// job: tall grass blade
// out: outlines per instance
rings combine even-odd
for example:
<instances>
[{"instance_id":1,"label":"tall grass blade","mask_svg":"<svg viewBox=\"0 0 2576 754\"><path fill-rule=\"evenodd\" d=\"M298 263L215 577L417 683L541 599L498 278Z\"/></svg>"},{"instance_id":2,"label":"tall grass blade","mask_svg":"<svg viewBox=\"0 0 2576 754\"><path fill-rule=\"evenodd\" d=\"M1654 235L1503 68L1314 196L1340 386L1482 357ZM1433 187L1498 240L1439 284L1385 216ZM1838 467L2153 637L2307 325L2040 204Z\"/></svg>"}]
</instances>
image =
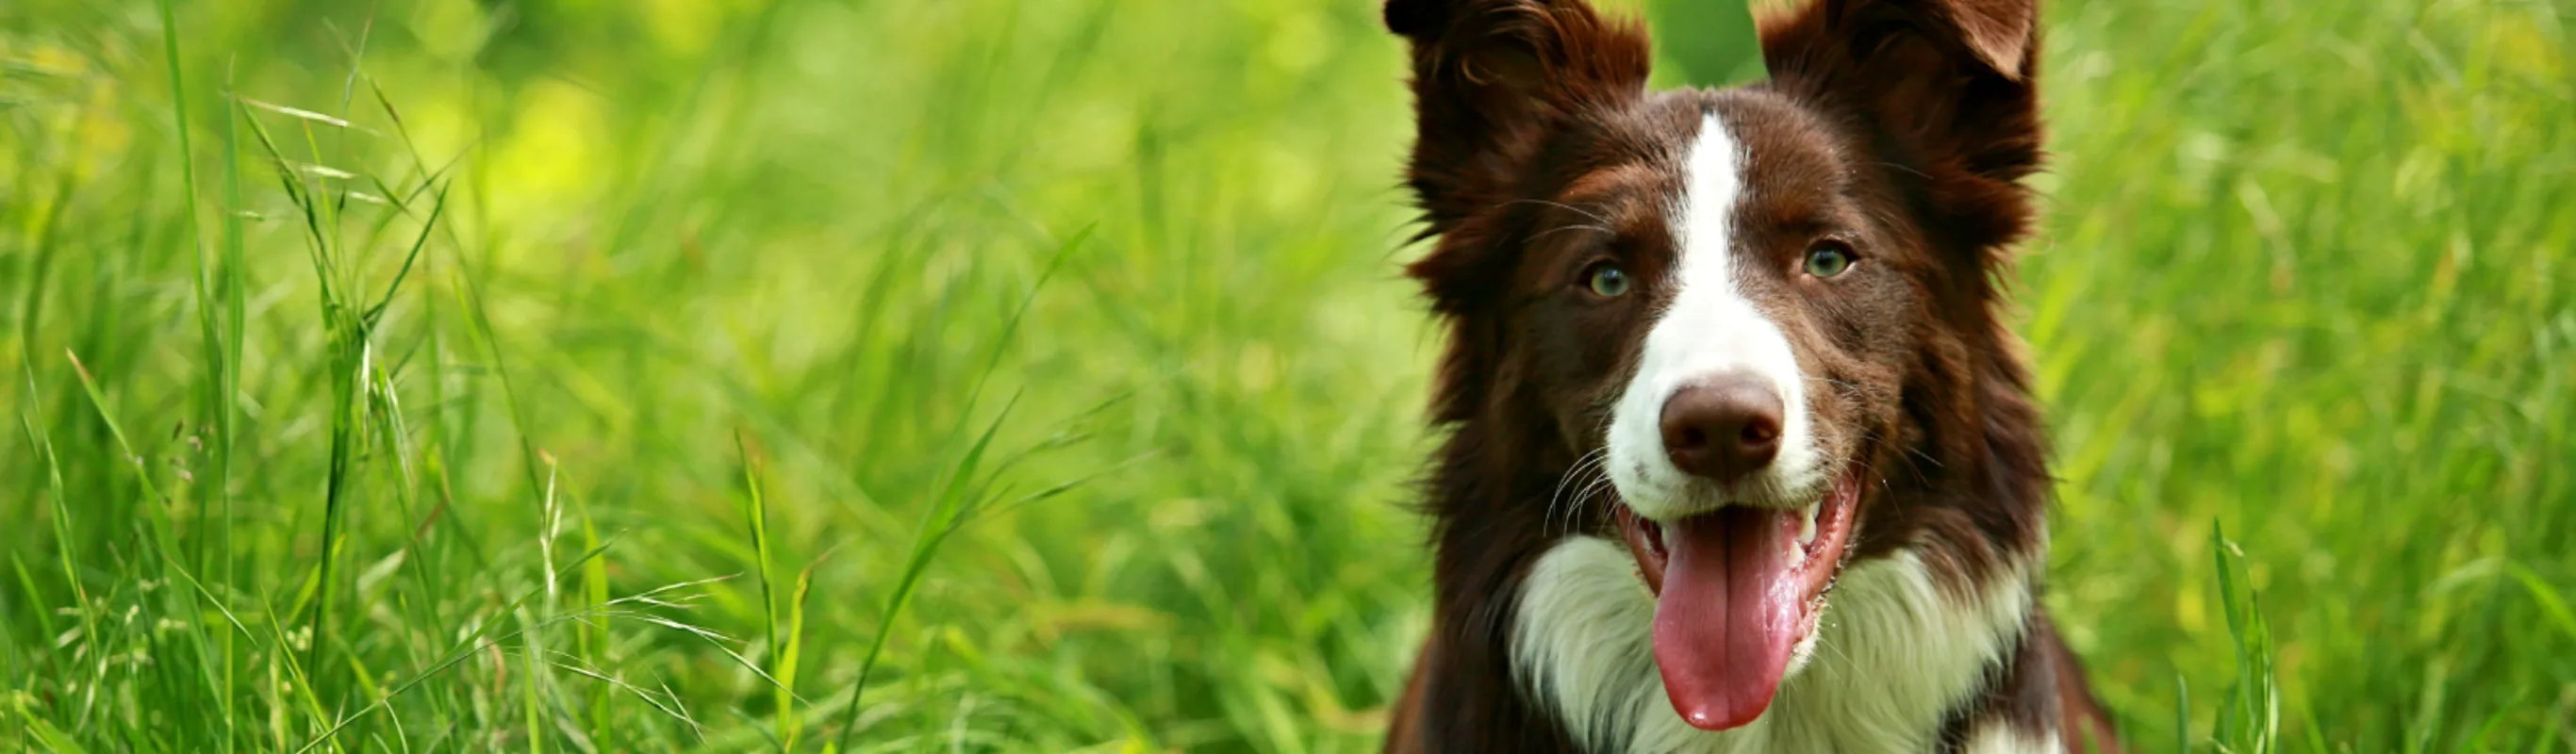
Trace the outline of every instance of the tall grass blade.
<instances>
[{"instance_id":1,"label":"tall grass blade","mask_svg":"<svg viewBox=\"0 0 2576 754\"><path fill-rule=\"evenodd\" d=\"M767 522L768 515L756 460L742 431L735 431L736 448L741 460L745 496L742 513L756 560L754 570L759 583L761 600L760 611L766 646L770 655L772 676L792 681L792 676L785 672L787 650L781 643L777 623L777 605L773 586L771 545ZM775 736L780 740L782 751L793 751L794 694L787 681L782 681L776 691Z\"/></svg>"}]
</instances>

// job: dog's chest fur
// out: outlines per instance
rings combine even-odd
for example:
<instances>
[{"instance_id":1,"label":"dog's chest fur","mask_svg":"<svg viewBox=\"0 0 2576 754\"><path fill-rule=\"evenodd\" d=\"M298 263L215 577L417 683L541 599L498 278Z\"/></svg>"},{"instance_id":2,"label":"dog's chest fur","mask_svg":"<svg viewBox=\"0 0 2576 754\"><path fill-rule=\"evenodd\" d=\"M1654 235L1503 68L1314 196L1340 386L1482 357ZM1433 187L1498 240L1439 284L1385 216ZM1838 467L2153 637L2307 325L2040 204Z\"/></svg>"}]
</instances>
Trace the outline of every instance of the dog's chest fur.
<instances>
[{"instance_id":1,"label":"dog's chest fur","mask_svg":"<svg viewBox=\"0 0 2576 754\"><path fill-rule=\"evenodd\" d=\"M1718 733L1692 729L1670 710L1654 664L1649 632L1655 605L1634 574L1634 560L1620 545L1605 539L1577 536L1555 544L1524 579L1511 641L1515 673L1574 739L1590 751L1636 754L1721 754L1737 752L1915 752L1949 750L1974 753L2061 751L2054 734L2026 732L2001 720L1951 720L1996 675L1994 671L2027 632L2031 601L2024 569L2002 568L1987 584L1950 587L1909 549L1853 566L1841 577L1817 635L1799 651L1807 656L1805 671L1785 681L1769 712L1750 726Z\"/></svg>"}]
</instances>

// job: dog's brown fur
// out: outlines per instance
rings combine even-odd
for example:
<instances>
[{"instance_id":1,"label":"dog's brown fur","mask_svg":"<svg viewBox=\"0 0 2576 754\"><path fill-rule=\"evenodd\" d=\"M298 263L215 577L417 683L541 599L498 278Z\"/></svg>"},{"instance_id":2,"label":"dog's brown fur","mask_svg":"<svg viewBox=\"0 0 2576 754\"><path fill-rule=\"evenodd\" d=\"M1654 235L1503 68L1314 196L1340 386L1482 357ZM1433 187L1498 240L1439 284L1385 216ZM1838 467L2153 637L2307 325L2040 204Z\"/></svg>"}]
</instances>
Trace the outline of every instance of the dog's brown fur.
<instances>
[{"instance_id":1,"label":"dog's brown fur","mask_svg":"<svg viewBox=\"0 0 2576 754\"><path fill-rule=\"evenodd\" d=\"M1390 0L1386 24L1410 42L1419 131L1408 172L1435 248L1410 268L1448 329L1429 414L1448 434L1425 481L1435 549L1436 619L1390 731L1388 751L1577 751L1574 741L1514 676L1509 629L1521 580L1536 559L1567 533L1606 533L1612 526L1607 506L1555 507L1561 482L1581 456L1599 448L1606 409L1635 365L1652 301L1607 308L1559 294L1600 249L1585 227L1612 234L1644 285L1677 254L1667 207L1645 199L1681 180L1656 150L1686 136L1703 112L1722 114L1745 142L1756 199L1736 216L1752 246L1797 253L1820 240L1860 247L1872 273L1827 291L1785 278L1759 292L1812 366L1838 387L1812 405L1836 454L1871 473L1849 559L1855 563L1910 547L1947 584L1968 590L2017 560L2043 559L2049 486L2043 429L2017 342L2002 318L2011 247L2028 232L2034 208L2021 180L2043 160L2035 85L2038 49L2034 0L1818 0L1762 24L1761 47L1773 79L1734 91L1645 93L1649 54L1642 27L1604 18L1579 0ZM1943 741L1980 719L2004 719L2025 730L2058 732L2071 750L2111 749L2110 726L2046 617L2035 609L2022 641L1984 690L1960 706Z\"/></svg>"}]
</instances>

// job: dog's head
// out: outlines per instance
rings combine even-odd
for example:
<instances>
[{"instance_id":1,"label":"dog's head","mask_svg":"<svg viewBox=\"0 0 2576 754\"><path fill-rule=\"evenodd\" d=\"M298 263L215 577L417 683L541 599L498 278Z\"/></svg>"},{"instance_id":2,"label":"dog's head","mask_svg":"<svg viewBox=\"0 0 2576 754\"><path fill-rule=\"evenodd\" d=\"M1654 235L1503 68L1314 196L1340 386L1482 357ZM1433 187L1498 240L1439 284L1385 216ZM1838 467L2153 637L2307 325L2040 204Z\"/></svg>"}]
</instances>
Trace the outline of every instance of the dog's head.
<instances>
[{"instance_id":1,"label":"dog's head","mask_svg":"<svg viewBox=\"0 0 2576 754\"><path fill-rule=\"evenodd\" d=\"M1410 268L1452 328L1434 402L1434 418L1472 434L1492 463L1537 465L1568 478L1550 520L1626 541L1656 599L1653 650L1674 709L1698 728L1729 729L1760 716L1785 678L1805 665L1830 586L1846 566L1905 547L1964 562L1992 556L1995 536L2030 537L2032 510L1978 505L1970 468L2038 460L1991 457L1998 404L2019 411L2022 377L1994 312L2006 247L2026 231L2031 207L2019 181L2042 159L2034 96L2036 0L1822 0L1764 23L1760 41L1772 80L1732 90L1646 93L1649 51L1641 28L1602 18L1580 0L1390 0L1384 19L1411 44L1419 133L1408 173L1437 247ZM1585 496L1586 480L1605 478L1616 495Z\"/></svg>"}]
</instances>

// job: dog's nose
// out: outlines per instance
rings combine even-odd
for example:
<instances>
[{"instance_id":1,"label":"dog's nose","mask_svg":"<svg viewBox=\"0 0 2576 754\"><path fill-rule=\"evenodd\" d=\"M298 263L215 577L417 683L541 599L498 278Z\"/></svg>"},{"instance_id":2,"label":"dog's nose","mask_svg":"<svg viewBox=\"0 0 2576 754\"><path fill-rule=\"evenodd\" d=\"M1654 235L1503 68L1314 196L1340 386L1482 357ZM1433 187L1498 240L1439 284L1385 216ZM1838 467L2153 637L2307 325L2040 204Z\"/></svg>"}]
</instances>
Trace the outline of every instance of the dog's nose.
<instances>
[{"instance_id":1,"label":"dog's nose","mask_svg":"<svg viewBox=\"0 0 2576 754\"><path fill-rule=\"evenodd\" d=\"M1777 391L1765 380L1750 374L1730 373L1684 387L1667 400L1660 417L1662 440L1672 464L1685 473L1729 484L1770 464L1778 453L1783 422L1784 404Z\"/></svg>"}]
</instances>

